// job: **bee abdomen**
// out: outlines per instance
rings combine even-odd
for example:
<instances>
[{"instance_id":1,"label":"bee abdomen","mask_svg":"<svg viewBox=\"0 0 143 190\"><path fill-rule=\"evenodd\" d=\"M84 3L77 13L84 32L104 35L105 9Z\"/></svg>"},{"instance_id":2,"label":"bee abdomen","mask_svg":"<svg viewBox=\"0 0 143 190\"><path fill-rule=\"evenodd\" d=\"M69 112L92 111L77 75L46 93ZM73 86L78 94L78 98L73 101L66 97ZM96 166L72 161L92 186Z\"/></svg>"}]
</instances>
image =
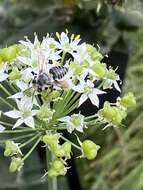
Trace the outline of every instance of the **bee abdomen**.
<instances>
[{"instance_id":1,"label":"bee abdomen","mask_svg":"<svg viewBox=\"0 0 143 190\"><path fill-rule=\"evenodd\" d=\"M59 80L63 78L68 72L68 68L61 66L54 66L56 67L52 67L49 71L50 74L52 74L54 80Z\"/></svg>"}]
</instances>

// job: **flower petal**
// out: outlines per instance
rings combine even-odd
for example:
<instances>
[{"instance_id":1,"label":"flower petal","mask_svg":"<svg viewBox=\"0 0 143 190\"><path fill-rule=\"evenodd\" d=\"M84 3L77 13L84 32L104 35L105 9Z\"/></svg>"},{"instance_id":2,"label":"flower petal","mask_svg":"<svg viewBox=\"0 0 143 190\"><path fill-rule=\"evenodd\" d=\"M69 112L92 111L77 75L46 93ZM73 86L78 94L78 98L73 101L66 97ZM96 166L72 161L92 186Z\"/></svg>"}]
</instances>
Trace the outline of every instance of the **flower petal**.
<instances>
[{"instance_id":1,"label":"flower petal","mask_svg":"<svg viewBox=\"0 0 143 190\"><path fill-rule=\"evenodd\" d=\"M88 98L89 97L85 94L82 94L79 101L79 106L85 102Z\"/></svg>"},{"instance_id":2,"label":"flower petal","mask_svg":"<svg viewBox=\"0 0 143 190\"><path fill-rule=\"evenodd\" d=\"M23 97L24 96L23 92L18 92L20 93L17 93L13 95L8 97L8 99L19 99Z\"/></svg>"},{"instance_id":3,"label":"flower petal","mask_svg":"<svg viewBox=\"0 0 143 190\"><path fill-rule=\"evenodd\" d=\"M16 119L20 117L20 112L16 110L11 111L7 112L6 112L3 114L11 118L15 118Z\"/></svg>"},{"instance_id":4,"label":"flower petal","mask_svg":"<svg viewBox=\"0 0 143 190\"><path fill-rule=\"evenodd\" d=\"M64 117L63 117L59 119L58 120L58 121L65 122L69 122L70 118L70 116L66 116Z\"/></svg>"},{"instance_id":5,"label":"flower petal","mask_svg":"<svg viewBox=\"0 0 143 190\"><path fill-rule=\"evenodd\" d=\"M91 100L92 104L98 107L99 107L99 100L98 96L94 93L91 93L88 95L90 100Z\"/></svg>"},{"instance_id":6,"label":"flower petal","mask_svg":"<svg viewBox=\"0 0 143 190\"><path fill-rule=\"evenodd\" d=\"M118 81L114 81L114 85L116 90L120 92L121 92L121 90L117 82Z\"/></svg>"},{"instance_id":7,"label":"flower petal","mask_svg":"<svg viewBox=\"0 0 143 190\"><path fill-rule=\"evenodd\" d=\"M93 91L94 94L104 94L107 93L103 91L96 88L94 88Z\"/></svg>"},{"instance_id":8,"label":"flower petal","mask_svg":"<svg viewBox=\"0 0 143 190\"><path fill-rule=\"evenodd\" d=\"M67 127L67 131L70 133L73 133L71 132L75 130L73 129L75 129L73 125L68 125Z\"/></svg>"},{"instance_id":9,"label":"flower petal","mask_svg":"<svg viewBox=\"0 0 143 190\"><path fill-rule=\"evenodd\" d=\"M8 76L9 75L3 72L0 72L0 82L1 82L7 79Z\"/></svg>"},{"instance_id":10,"label":"flower petal","mask_svg":"<svg viewBox=\"0 0 143 190\"><path fill-rule=\"evenodd\" d=\"M34 116L40 111L38 110L33 110L31 111L32 115L33 116Z\"/></svg>"},{"instance_id":11,"label":"flower petal","mask_svg":"<svg viewBox=\"0 0 143 190\"><path fill-rule=\"evenodd\" d=\"M5 127L1 125L0 126L0 133L4 131L5 129Z\"/></svg>"},{"instance_id":12,"label":"flower petal","mask_svg":"<svg viewBox=\"0 0 143 190\"><path fill-rule=\"evenodd\" d=\"M13 129L14 129L20 126L23 122L23 120L22 119L18 119L14 126L13 125Z\"/></svg>"},{"instance_id":13,"label":"flower petal","mask_svg":"<svg viewBox=\"0 0 143 190\"><path fill-rule=\"evenodd\" d=\"M31 128L35 128L34 120L33 117L29 116L31 117L28 117L24 119L24 123Z\"/></svg>"}]
</instances>

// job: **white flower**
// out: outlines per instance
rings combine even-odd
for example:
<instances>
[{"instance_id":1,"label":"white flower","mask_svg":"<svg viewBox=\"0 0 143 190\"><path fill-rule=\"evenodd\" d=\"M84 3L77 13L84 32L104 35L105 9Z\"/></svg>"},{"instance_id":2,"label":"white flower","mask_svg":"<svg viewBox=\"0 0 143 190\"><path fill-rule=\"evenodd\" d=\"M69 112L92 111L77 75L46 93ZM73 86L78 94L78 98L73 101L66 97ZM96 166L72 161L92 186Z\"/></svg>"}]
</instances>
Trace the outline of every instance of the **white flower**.
<instances>
[{"instance_id":1,"label":"white flower","mask_svg":"<svg viewBox=\"0 0 143 190\"><path fill-rule=\"evenodd\" d=\"M35 127L34 122L33 116L35 116L37 114L38 110L32 110L33 105L32 98L30 97L24 96L20 101L16 99L16 102L19 110L14 109L14 110L6 112L3 114L5 115L12 118L17 119L18 119L14 126L13 127L13 128L17 128L18 127L23 123L24 123L28 126L32 128L34 128Z\"/></svg>"},{"instance_id":2,"label":"white flower","mask_svg":"<svg viewBox=\"0 0 143 190\"><path fill-rule=\"evenodd\" d=\"M5 73L5 70L1 69L3 70L0 70L0 82L2 82L8 78L8 74Z\"/></svg>"},{"instance_id":3,"label":"white flower","mask_svg":"<svg viewBox=\"0 0 143 190\"><path fill-rule=\"evenodd\" d=\"M57 48L63 50L64 52L68 52L72 54L72 52L76 51L79 45L78 45L80 41L80 39L78 38L74 38L72 35L70 39L69 38L67 35L67 33L63 32L59 35L58 39L59 37L59 42L57 46Z\"/></svg>"},{"instance_id":4,"label":"white flower","mask_svg":"<svg viewBox=\"0 0 143 190\"><path fill-rule=\"evenodd\" d=\"M61 57L59 54L61 53L61 50L57 51L54 51L56 50L49 47L48 49L48 46L50 42L47 40L50 38L44 38L42 42L39 41L37 35L35 35L35 39L33 44L30 40L26 39L26 41L21 40L20 43L24 45L28 50L30 50L31 55L28 57L22 56L18 56L18 60L21 62L34 68L39 68L39 64L42 65L44 65L48 63L48 60L56 61L62 58ZM49 39L53 42L52 38ZM58 42L57 43L58 45Z\"/></svg>"},{"instance_id":5,"label":"white flower","mask_svg":"<svg viewBox=\"0 0 143 190\"><path fill-rule=\"evenodd\" d=\"M74 114L70 116L66 116L64 117L59 119L59 121L66 123L68 132L71 133L73 133L71 132L75 129L80 132L83 132L83 128L85 127L84 122L84 116L80 114Z\"/></svg>"},{"instance_id":6,"label":"white flower","mask_svg":"<svg viewBox=\"0 0 143 190\"><path fill-rule=\"evenodd\" d=\"M44 46L48 48L49 49L53 50L58 49L56 48L60 45L59 44L54 38L50 37L45 37L47 38L44 38L42 42L42 46Z\"/></svg>"},{"instance_id":7,"label":"white flower","mask_svg":"<svg viewBox=\"0 0 143 190\"><path fill-rule=\"evenodd\" d=\"M3 63L1 63L0 66L0 82L2 82L8 78L8 74L6 72L7 62Z\"/></svg>"},{"instance_id":8,"label":"white flower","mask_svg":"<svg viewBox=\"0 0 143 190\"><path fill-rule=\"evenodd\" d=\"M97 95L100 94L104 94L105 92L98 89L94 87L94 83L92 81L88 80L85 82L86 81L81 81L77 86L73 87L73 91L74 90L80 93L83 93L80 98L79 103L79 107L82 104L89 98L93 105L97 106L98 108L99 104L99 99Z\"/></svg>"},{"instance_id":9,"label":"white flower","mask_svg":"<svg viewBox=\"0 0 143 190\"><path fill-rule=\"evenodd\" d=\"M75 61L78 61L76 62L80 63L88 59L88 55L87 50L86 43L82 43L84 44L79 45L76 50L76 52L73 52L72 55L74 57Z\"/></svg>"},{"instance_id":10,"label":"white flower","mask_svg":"<svg viewBox=\"0 0 143 190\"><path fill-rule=\"evenodd\" d=\"M103 85L103 89L112 88L112 85L114 85L115 89L120 92L121 92L121 90L117 82L118 81L120 81L119 75L115 73L116 72L112 69L109 69L108 74L107 72L107 77L106 77L104 82Z\"/></svg>"},{"instance_id":11,"label":"white flower","mask_svg":"<svg viewBox=\"0 0 143 190\"><path fill-rule=\"evenodd\" d=\"M5 129L5 127L0 124L0 133L4 131Z\"/></svg>"},{"instance_id":12,"label":"white flower","mask_svg":"<svg viewBox=\"0 0 143 190\"><path fill-rule=\"evenodd\" d=\"M103 89L112 88L112 85L114 85L115 89L120 92L121 92L121 90L116 80L114 80L106 79L103 85Z\"/></svg>"}]
</instances>

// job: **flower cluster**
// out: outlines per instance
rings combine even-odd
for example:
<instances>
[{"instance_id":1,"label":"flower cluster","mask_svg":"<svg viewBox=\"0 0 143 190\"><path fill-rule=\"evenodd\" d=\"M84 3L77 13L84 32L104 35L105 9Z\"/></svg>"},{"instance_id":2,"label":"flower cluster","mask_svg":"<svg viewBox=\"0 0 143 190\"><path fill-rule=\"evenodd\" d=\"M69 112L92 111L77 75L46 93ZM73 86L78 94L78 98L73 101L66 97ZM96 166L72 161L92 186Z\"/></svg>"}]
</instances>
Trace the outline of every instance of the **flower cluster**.
<instances>
[{"instance_id":1,"label":"flower cluster","mask_svg":"<svg viewBox=\"0 0 143 190\"><path fill-rule=\"evenodd\" d=\"M88 98L94 106L99 107L100 102L98 97L107 92L106 89L115 89L120 92L120 86L119 88L120 79L118 75L112 67L107 68L106 64L102 62L103 56L99 51L98 47L82 42L79 35L71 35L70 38L67 31L60 34L56 33L56 38L49 34L40 41L35 33L33 44L27 37L18 44L0 50L0 87L4 94L8 96L6 100L2 95L0 100L6 105L7 111L1 110L0 130L1 134L10 133L15 133L22 134L26 132L30 133L30 139L25 141L25 143L15 142L9 139L5 141L5 150L4 155L11 157L10 171L14 172L22 167L26 158L28 157L40 141L44 142L46 148L53 153L53 159L47 172L49 176L65 175L68 168L66 160L71 158L72 147L76 148L81 152L80 157L85 157L90 160L95 158L99 149L99 145L90 140L86 140L82 142L78 139L77 145L62 135L62 130L66 130L70 133L83 132L90 126L95 126L99 121L107 126L118 126L126 116L128 108L135 106L136 102L132 93L127 94L122 98L118 98L117 103L113 105L105 101L103 108L96 114L86 117L80 113L73 113L75 109L82 105ZM22 154L21 149L28 144L34 144L26 155ZM14 121L10 123L5 121L5 117L10 118ZM7 129L7 126L11 126L11 130Z\"/></svg>"}]
</instances>

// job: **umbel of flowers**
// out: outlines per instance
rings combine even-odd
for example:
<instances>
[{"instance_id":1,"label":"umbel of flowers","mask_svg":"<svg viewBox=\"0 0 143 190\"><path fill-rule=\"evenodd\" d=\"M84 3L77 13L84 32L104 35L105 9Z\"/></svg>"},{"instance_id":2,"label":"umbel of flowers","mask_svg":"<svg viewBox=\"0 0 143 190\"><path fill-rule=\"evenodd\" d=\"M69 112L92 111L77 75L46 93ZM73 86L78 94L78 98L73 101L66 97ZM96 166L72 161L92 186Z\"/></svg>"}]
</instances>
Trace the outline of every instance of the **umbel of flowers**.
<instances>
[{"instance_id":1,"label":"umbel of flowers","mask_svg":"<svg viewBox=\"0 0 143 190\"><path fill-rule=\"evenodd\" d=\"M0 98L2 105L1 110L0 131L2 135L9 133L11 135L18 134L18 138L6 138L3 142L5 148L4 155L11 158L11 162L9 168L10 172L15 172L23 167L25 161L36 147L41 140L44 143L47 150L53 154L52 158L45 174L51 177L61 175L65 175L69 167L66 162L71 156L73 148L77 148L79 152L78 157L84 157L90 160L95 158L100 147L92 141L88 139L82 142L78 137L78 132L85 133L88 127L95 127L100 124L102 128L121 126L122 122L127 117L127 109L135 106L136 102L132 93L128 93L123 98L118 98L116 103L105 102L102 109L93 115L86 117L80 113L74 113L74 110L84 103L88 98L94 106L99 107L99 96L106 93L106 89L115 89L120 92L120 86L119 88L120 79L117 73L111 67L107 68L106 63L102 62L103 57L98 48L81 40L79 35L69 35L67 31L60 34L56 33L55 38L49 34L40 41L36 35L33 43L27 37L24 41L22 40L17 44L11 46L0 50L0 88L3 95ZM77 142L73 143L62 135L63 129L70 133L76 134ZM31 148L26 154L23 154L23 147L30 144ZM26 138L23 143L23 136Z\"/></svg>"}]
</instances>

